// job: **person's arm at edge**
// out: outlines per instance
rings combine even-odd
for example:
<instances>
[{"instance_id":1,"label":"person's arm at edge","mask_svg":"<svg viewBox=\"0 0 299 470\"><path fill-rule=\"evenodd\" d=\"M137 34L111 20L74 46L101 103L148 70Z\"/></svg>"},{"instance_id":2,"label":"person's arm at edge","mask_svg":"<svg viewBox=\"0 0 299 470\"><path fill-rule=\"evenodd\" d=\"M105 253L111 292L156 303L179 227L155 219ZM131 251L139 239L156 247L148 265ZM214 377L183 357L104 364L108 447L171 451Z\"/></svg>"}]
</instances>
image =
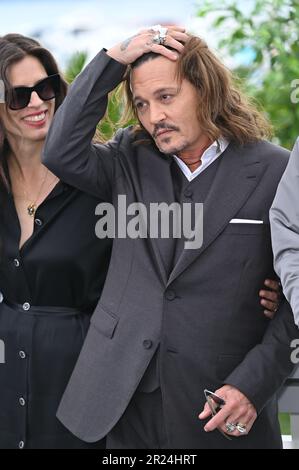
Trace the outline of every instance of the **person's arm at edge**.
<instances>
[{"instance_id":1,"label":"person's arm at edge","mask_svg":"<svg viewBox=\"0 0 299 470\"><path fill-rule=\"evenodd\" d=\"M277 192L270 211L271 233L274 258L274 267L281 281L284 294L292 308L296 324L299 326L299 212L298 208L299 190L299 138L295 145L286 170L278 186Z\"/></svg>"}]
</instances>

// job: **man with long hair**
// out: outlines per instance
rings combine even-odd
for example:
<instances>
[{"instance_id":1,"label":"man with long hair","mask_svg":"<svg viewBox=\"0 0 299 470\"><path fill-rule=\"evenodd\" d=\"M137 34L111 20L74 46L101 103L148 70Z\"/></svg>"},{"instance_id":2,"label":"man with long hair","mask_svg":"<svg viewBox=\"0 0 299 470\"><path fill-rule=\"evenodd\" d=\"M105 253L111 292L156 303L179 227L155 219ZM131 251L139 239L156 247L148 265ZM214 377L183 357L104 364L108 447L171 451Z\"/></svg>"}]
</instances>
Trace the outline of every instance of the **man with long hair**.
<instances>
[{"instance_id":1,"label":"man with long hair","mask_svg":"<svg viewBox=\"0 0 299 470\"><path fill-rule=\"evenodd\" d=\"M281 448L281 441L275 394L292 370L290 342L298 334L289 306L283 300L273 322L264 317L258 298L259 288L265 278L274 274L269 225L269 210L278 183L287 163L288 152L264 140L269 134L269 124L234 84L231 74L201 39L187 34L184 29L175 27L163 28L159 26L146 30L106 51L102 50L77 79L54 120L44 154L45 165L67 182L113 202L118 222L123 219L118 196L126 196L129 214L138 203L148 214L154 205L189 207L194 229L177 238L174 229L169 238L152 236L152 226L139 237L119 235L115 238L111 262L103 294L92 318L88 336L58 412L58 417L74 434L87 441L93 441L107 435L107 448ZM124 110L133 113L139 125L119 130L112 141L96 146L91 141L97 124L105 112L108 95L123 80L125 85L127 106ZM190 247L190 236L199 237L201 230L203 225L202 241L197 247ZM203 220L199 207L203 203Z\"/></svg>"}]
</instances>

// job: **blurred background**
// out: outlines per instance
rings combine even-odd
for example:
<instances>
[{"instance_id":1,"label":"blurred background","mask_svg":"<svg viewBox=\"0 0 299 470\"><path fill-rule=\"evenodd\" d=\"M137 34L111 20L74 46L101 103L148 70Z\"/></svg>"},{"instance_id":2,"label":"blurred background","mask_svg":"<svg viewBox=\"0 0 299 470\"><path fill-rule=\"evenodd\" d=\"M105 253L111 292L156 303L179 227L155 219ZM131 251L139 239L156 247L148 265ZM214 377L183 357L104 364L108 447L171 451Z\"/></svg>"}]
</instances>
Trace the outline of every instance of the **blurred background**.
<instances>
[{"instance_id":1,"label":"blurred background","mask_svg":"<svg viewBox=\"0 0 299 470\"><path fill-rule=\"evenodd\" d=\"M274 136L273 141L291 149L299 133L299 0L224 0L220 2L213 0L125 0L0 0L0 35L16 32L34 37L53 53L66 77L70 83L94 55L104 47L108 48L133 34L145 26L156 24L179 24L186 27L189 32L202 36L239 78L239 83L257 102L267 115L274 127ZM121 105L113 94L110 99L108 113L110 119L103 122L98 128L107 140L113 132L121 111ZM289 415L281 415L282 433L290 434Z\"/></svg>"},{"instance_id":2,"label":"blurred background","mask_svg":"<svg viewBox=\"0 0 299 470\"><path fill-rule=\"evenodd\" d=\"M65 65L72 53L76 51L86 51L89 59L104 47L108 48L144 26L162 22L181 23L193 28L193 23L196 18L196 7L193 0L153 0L149 1L133 0L28 0L0 0L1 9L0 18L0 33L4 34L13 30L37 38L54 53L61 66Z\"/></svg>"},{"instance_id":3,"label":"blurred background","mask_svg":"<svg viewBox=\"0 0 299 470\"><path fill-rule=\"evenodd\" d=\"M189 32L202 36L224 61L228 67L233 68L241 80L242 87L256 99L259 105L267 114L273 124L275 133L274 141L291 149L298 134L299 120L299 43L299 0L224 0L220 2L214 0L52 0L0 0L0 36L13 31L36 38L53 53L70 83L89 60L103 47L107 48L130 36L145 26L156 24L179 24L185 26ZM115 121L119 115L119 104L112 100L109 110L111 121ZM113 131L112 125L105 123L103 130L108 139Z\"/></svg>"}]
</instances>

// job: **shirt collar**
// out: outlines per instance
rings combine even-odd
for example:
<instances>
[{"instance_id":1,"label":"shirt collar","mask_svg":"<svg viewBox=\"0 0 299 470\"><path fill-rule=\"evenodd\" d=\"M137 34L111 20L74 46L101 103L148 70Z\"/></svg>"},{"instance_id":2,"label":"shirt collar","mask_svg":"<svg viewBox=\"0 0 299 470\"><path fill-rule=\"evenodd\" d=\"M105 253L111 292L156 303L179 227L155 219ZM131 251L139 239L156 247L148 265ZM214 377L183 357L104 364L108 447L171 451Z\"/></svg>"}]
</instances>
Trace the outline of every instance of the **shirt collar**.
<instances>
[{"instance_id":1,"label":"shirt collar","mask_svg":"<svg viewBox=\"0 0 299 470\"><path fill-rule=\"evenodd\" d=\"M201 164L193 173L189 168L180 158L174 155L175 160L188 180L191 181L197 176L201 173L212 163L225 151L228 146L230 142L223 137L218 138L220 139L214 141L204 152L201 159Z\"/></svg>"}]
</instances>

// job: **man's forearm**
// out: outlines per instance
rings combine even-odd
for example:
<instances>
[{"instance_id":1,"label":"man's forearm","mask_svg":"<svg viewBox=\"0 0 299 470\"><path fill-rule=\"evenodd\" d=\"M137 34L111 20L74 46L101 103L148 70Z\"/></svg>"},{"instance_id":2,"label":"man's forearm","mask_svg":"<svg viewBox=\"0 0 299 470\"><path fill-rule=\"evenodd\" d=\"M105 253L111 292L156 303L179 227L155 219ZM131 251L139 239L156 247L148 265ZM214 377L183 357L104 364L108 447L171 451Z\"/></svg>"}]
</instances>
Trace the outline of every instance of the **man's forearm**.
<instances>
[{"instance_id":1,"label":"man's forearm","mask_svg":"<svg viewBox=\"0 0 299 470\"><path fill-rule=\"evenodd\" d=\"M74 81L65 100L56 113L47 138L43 156L43 163L64 181L80 189L102 197L106 196L101 191L101 186L105 186L107 175L112 173L112 159L108 157L110 148L109 144L96 147L91 144L97 124L106 112L108 93L115 88L122 79L126 67L107 56L106 51L101 51ZM101 177L104 183L101 184Z\"/></svg>"}]
</instances>

